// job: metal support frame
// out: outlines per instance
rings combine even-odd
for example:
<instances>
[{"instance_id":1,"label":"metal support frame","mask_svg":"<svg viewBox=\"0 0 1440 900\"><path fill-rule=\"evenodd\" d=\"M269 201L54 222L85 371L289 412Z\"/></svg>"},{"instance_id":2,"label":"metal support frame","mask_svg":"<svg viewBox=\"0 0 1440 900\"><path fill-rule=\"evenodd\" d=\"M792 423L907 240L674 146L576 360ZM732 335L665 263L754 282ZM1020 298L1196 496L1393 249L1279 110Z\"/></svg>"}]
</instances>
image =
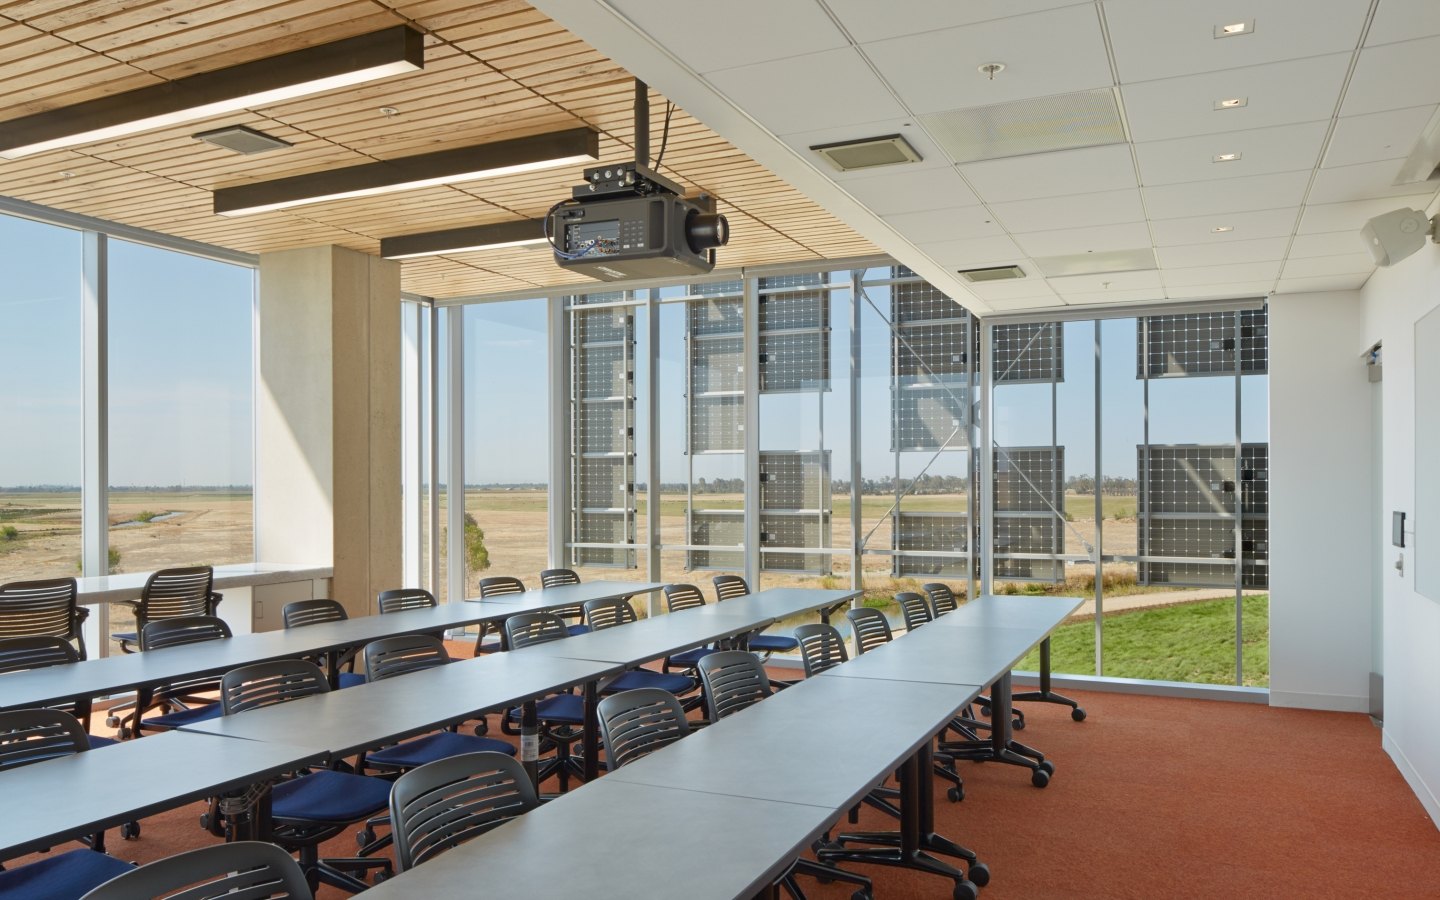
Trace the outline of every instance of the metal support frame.
<instances>
[{"instance_id":1,"label":"metal support frame","mask_svg":"<svg viewBox=\"0 0 1440 900\"><path fill-rule=\"evenodd\" d=\"M850 426L849 433L851 462L850 471L851 532L850 542L851 590L863 590L862 555L862 500L861 401L860 380L861 376L860 287L864 270L850 270L850 368L849 379L850 411ZM862 600L857 597L852 606L859 606Z\"/></svg>"},{"instance_id":2,"label":"metal support frame","mask_svg":"<svg viewBox=\"0 0 1440 900\"><path fill-rule=\"evenodd\" d=\"M744 576L752 587L758 588L761 568L760 548L761 516L759 441L759 326L758 277L749 277L744 280L743 319L744 373L744 536Z\"/></svg>"},{"instance_id":3,"label":"metal support frame","mask_svg":"<svg viewBox=\"0 0 1440 900\"><path fill-rule=\"evenodd\" d=\"M441 574L439 551L439 469L440 449L438 439L439 403L439 352L440 310L432 306L425 317L428 376L425 380L423 405L427 412L424 443L428 480L426 484L428 512L427 559L429 564L425 584L438 597Z\"/></svg>"},{"instance_id":4,"label":"metal support frame","mask_svg":"<svg viewBox=\"0 0 1440 900\"><path fill-rule=\"evenodd\" d=\"M402 408L401 440L402 444L402 583L412 585L420 583L423 464L421 423L424 397L421 373L421 329L424 307L414 303L402 303L401 384Z\"/></svg>"},{"instance_id":5,"label":"metal support frame","mask_svg":"<svg viewBox=\"0 0 1440 900\"><path fill-rule=\"evenodd\" d=\"M456 308L447 311L447 364L445 376L448 382L447 506L447 548L448 560L447 602L464 601L466 593L466 578L464 540L465 464L464 443L464 309Z\"/></svg>"},{"instance_id":6,"label":"metal support frame","mask_svg":"<svg viewBox=\"0 0 1440 900\"><path fill-rule=\"evenodd\" d=\"M1094 331L1094 420L1095 518L1095 613L1093 618L1095 641L1095 674L1103 677L1103 577L1104 563L1103 540L1103 468L1102 463L1103 433L1101 412L1102 408L1102 325L1098 320L1093 323ZM1048 682L1050 645L1048 637L1043 646L1043 652L1046 657L1042 669ZM1048 684L1041 689L1048 692Z\"/></svg>"},{"instance_id":7,"label":"metal support frame","mask_svg":"<svg viewBox=\"0 0 1440 900\"><path fill-rule=\"evenodd\" d=\"M1243 611L1244 555L1243 529L1244 519L1244 482L1242 474L1243 457L1242 440L1242 314L1236 311L1232 315L1234 323L1233 353L1234 381L1234 473L1235 483L1234 552L1235 617L1235 682L1237 686L1243 685Z\"/></svg>"},{"instance_id":8,"label":"metal support frame","mask_svg":"<svg viewBox=\"0 0 1440 900\"><path fill-rule=\"evenodd\" d=\"M648 361L646 378L647 416L646 452L647 456L646 476L647 488L646 492L647 506L645 537L645 565L648 581L657 582L662 580L660 513L661 505L661 472L659 454L659 361L660 355L658 290L652 289L646 292L646 357ZM650 599L652 615L657 611L658 598L652 593Z\"/></svg>"},{"instance_id":9,"label":"metal support frame","mask_svg":"<svg viewBox=\"0 0 1440 900\"><path fill-rule=\"evenodd\" d=\"M83 471L81 497L82 572L86 576L109 575L108 546L108 473L109 451L108 346L108 236L88 230L82 234L81 300L83 379L82 396ZM101 636L109 634L109 604L100 604L96 635L90 644L101 657L108 655L109 642Z\"/></svg>"},{"instance_id":10,"label":"metal support frame","mask_svg":"<svg viewBox=\"0 0 1440 900\"><path fill-rule=\"evenodd\" d=\"M980 341L980 399L979 403L980 423L980 483L979 488L980 520L979 539L981 555L980 590L981 595L993 593L995 487L994 482L995 448L993 429L993 355L994 323L988 319L982 319Z\"/></svg>"},{"instance_id":11,"label":"metal support frame","mask_svg":"<svg viewBox=\"0 0 1440 900\"><path fill-rule=\"evenodd\" d=\"M547 303L547 338L549 406L550 420L548 453L549 467L547 568L566 567L566 545L575 538L571 531L571 481L572 461L570 424L573 400L570 389L573 369L570 358L565 297L551 297Z\"/></svg>"}]
</instances>

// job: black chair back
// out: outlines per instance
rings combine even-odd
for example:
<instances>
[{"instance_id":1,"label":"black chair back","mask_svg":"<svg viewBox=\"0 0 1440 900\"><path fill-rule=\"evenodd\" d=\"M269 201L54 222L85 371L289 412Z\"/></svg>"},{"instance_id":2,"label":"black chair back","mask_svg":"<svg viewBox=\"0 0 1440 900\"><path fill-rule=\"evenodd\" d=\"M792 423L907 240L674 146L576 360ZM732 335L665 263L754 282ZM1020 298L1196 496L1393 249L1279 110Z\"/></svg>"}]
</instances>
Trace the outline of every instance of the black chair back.
<instances>
[{"instance_id":1,"label":"black chair back","mask_svg":"<svg viewBox=\"0 0 1440 900\"><path fill-rule=\"evenodd\" d=\"M37 669L77 662L82 658L76 648L63 638L51 636L0 638L0 674ZM81 722L83 728L88 731L94 701L89 697L83 697L72 701L51 705L49 709L59 709L68 712Z\"/></svg>"},{"instance_id":2,"label":"black chair back","mask_svg":"<svg viewBox=\"0 0 1440 900\"><path fill-rule=\"evenodd\" d=\"M195 615L163 619L147 623L140 632L141 650L152 650L218 639L229 639L232 635L230 628L222 619L208 615Z\"/></svg>"},{"instance_id":3,"label":"black chair back","mask_svg":"<svg viewBox=\"0 0 1440 900\"><path fill-rule=\"evenodd\" d=\"M57 637L74 643L80 660L87 658L81 626L88 616L89 611L77 603L77 584L74 577L16 582L0 585L0 638L44 636Z\"/></svg>"},{"instance_id":4,"label":"black chair back","mask_svg":"<svg viewBox=\"0 0 1440 900\"><path fill-rule=\"evenodd\" d=\"M251 841L238 841L201 848L158 860L116 877L85 894L83 900L135 900L139 898L180 898L187 900L219 900L233 898L252 900L314 900L300 864L285 851L273 844Z\"/></svg>"},{"instance_id":5,"label":"black chair back","mask_svg":"<svg viewBox=\"0 0 1440 900\"><path fill-rule=\"evenodd\" d=\"M423 765L404 774L393 784L390 797L390 811L398 871L405 871L535 808L539 802L535 788L519 760L499 752L479 752L459 755Z\"/></svg>"},{"instance_id":6,"label":"black chair back","mask_svg":"<svg viewBox=\"0 0 1440 900\"><path fill-rule=\"evenodd\" d=\"M580 579L577 573L570 569L558 568L543 570L539 575L542 588L549 588L568 585L579 584Z\"/></svg>"},{"instance_id":7,"label":"black chair back","mask_svg":"<svg viewBox=\"0 0 1440 900\"><path fill-rule=\"evenodd\" d=\"M377 597L378 611L382 615L417 609L433 608L438 605L436 599L429 591L419 588L401 588L387 590L380 592Z\"/></svg>"},{"instance_id":8,"label":"black chair back","mask_svg":"<svg viewBox=\"0 0 1440 900\"><path fill-rule=\"evenodd\" d=\"M72 755L89 749L89 737L78 720L65 711L50 709L0 711L0 772L49 759Z\"/></svg>"},{"instance_id":9,"label":"black chair back","mask_svg":"<svg viewBox=\"0 0 1440 900\"><path fill-rule=\"evenodd\" d=\"M926 598L921 594L910 592L902 592L895 595L896 602L900 605L907 631L911 631L931 621L933 617Z\"/></svg>"},{"instance_id":10,"label":"black chair back","mask_svg":"<svg viewBox=\"0 0 1440 900\"><path fill-rule=\"evenodd\" d=\"M641 688L622 692L602 699L597 706L601 737L609 767L612 771L677 741L689 733L689 725L680 701L672 693L656 688Z\"/></svg>"},{"instance_id":11,"label":"black chair back","mask_svg":"<svg viewBox=\"0 0 1440 900\"><path fill-rule=\"evenodd\" d=\"M406 635L372 641L364 647L363 656L367 680L373 682L450 663L450 659L442 640L429 635Z\"/></svg>"},{"instance_id":12,"label":"black chair back","mask_svg":"<svg viewBox=\"0 0 1440 900\"><path fill-rule=\"evenodd\" d=\"M568 631L562 619L550 613L542 612L516 614L505 619L503 625L507 646L513 650L568 637Z\"/></svg>"},{"instance_id":13,"label":"black chair back","mask_svg":"<svg viewBox=\"0 0 1440 900\"><path fill-rule=\"evenodd\" d=\"M740 650L728 650L709 654L699 661L697 668L702 680L707 706L707 718L713 722L746 708L772 694L770 681L759 658L752 652Z\"/></svg>"},{"instance_id":14,"label":"black chair back","mask_svg":"<svg viewBox=\"0 0 1440 900\"><path fill-rule=\"evenodd\" d=\"M269 706L307 696L329 692L329 684L319 667L305 659L280 660L241 667L224 674L221 683L221 701L226 715Z\"/></svg>"},{"instance_id":15,"label":"black chair back","mask_svg":"<svg viewBox=\"0 0 1440 900\"><path fill-rule=\"evenodd\" d=\"M847 661L848 657L844 641L837 629L830 625L821 623L809 623L797 627L794 631L794 636L799 643L805 674L807 678L821 673Z\"/></svg>"},{"instance_id":16,"label":"black chair back","mask_svg":"<svg viewBox=\"0 0 1440 900\"><path fill-rule=\"evenodd\" d=\"M712 579L717 595L717 599L721 601L749 594L750 590L748 584L742 576L726 574L715 576Z\"/></svg>"},{"instance_id":17,"label":"black chair back","mask_svg":"<svg viewBox=\"0 0 1440 900\"><path fill-rule=\"evenodd\" d=\"M596 631L636 621L638 617L628 598L611 598L587 601L583 606L585 618L590 627Z\"/></svg>"},{"instance_id":18,"label":"black chair back","mask_svg":"<svg viewBox=\"0 0 1440 900\"><path fill-rule=\"evenodd\" d=\"M142 592L136 615L138 630L143 631L147 623L164 619L198 616L213 616L220 597L213 592L213 569L210 565L159 570L150 575Z\"/></svg>"},{"instance_id":19,"label":"black chair back","mask_svg":"<svg viewBox=\"0 0 1440 900\"><path fill-rule=\"evenodd\" d=\"M525 592L525 586L521 580L512 576L493 576L482 578L479 582L480 595L482 599L521 593Z\"/></svg>"},{"instance_id":20,"label":"black chair back","mask_svg":"<svg viewBox=\"0 0 1440 900\"><path fill-rule=\"evenodd\" d=\"M922 589L929 598L933 615L937 618L955 610L958 606L958 601L950 587L943 583L935 582L922 585Z\"/></svg>"},{"instance_id":21,"label":"black chair back","mask_svg":"<svg viewBox=\"0 0 1440 900\"><path fill-rule=\"evenodd\" d=\"M343 605L332 599L308 599L287 603L282 611L283 625L286 629L330 622L348 620L348 614Z\"/></svg>"},{"instance_id":22,"label":"black chair back","mask_svg":"<svg viewBox=\"0 0 1440 900\"><path fill-rule=\"evenodd\" d=\"M668 584L663 587L668 612L676 612L682 610L703 607L706 602L703 594L699 588L692 584L680 583L678 584Z\"/></svg>"},{"instance_id":23,"label":"black chair back","mask_svg":"<svg viewBox=\"0 0 1440 900\"><path fill-rule=\"evenodd\" d=\"M880 610L869 607L860 607L846 611L846 616L851 624L856 646L857 656L891 641L893 637L888 621Z\"/></svg>"}]
</instances>

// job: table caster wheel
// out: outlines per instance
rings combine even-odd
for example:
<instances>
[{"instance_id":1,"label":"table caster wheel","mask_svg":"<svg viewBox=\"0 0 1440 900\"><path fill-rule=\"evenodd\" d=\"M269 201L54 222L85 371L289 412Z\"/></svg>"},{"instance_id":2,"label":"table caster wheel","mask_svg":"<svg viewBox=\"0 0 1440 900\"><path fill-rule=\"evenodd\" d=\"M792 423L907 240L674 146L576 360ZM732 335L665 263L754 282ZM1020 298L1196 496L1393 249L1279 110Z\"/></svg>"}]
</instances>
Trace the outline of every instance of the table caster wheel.
<instances>
[{"instance_id":1,"label":"table caster wheel","mask_svg":"<svg viewBox=\"0 0 1440 900\"><path fill-rule=\"evenodd\" d=\"M1050 778L1050 773L1041 768L1032 769L1032 785L1039 788L1043 788L1048 785Z\"/></svg>"},{"instance_id":2,"label":"table caster wheel","mask_svg":"<svg viewBox=\"0 0 1440 900\"><path fill-rule=\"evenodd\" d=\"M1045 760L1040 762L1038 768L1044 770L1049 775L1053 775L1055 770L1053 763L1047 760Z\"/></svg>"},{"instance_id":3,"label":"table caster wheel","mask_svg":"<svg viewBox=\"0 0 1440 900\"><path fill-rule=\"evenodd\" d=\"M975 863L969 867L967 874L967 878L977 886L982 887L986 886L990 880L990 872L987 865L983 863Z\"/></svg>"},{"instance_id":4,"label":"table caster wheel","mask_svg":"<svg viewBox=\"0 0 1440 900\"><path fill-rule=\"evenodd\" d=\"M1076 707L1072 710L1071 715L1072 719L1077 722L1083 722L1086 718L1086 713L1084 709Z\"/></svg>"},{"instance_id":5,"label":"table caster wheel","mask_svg":"<svg viewBox=\"0 0 1440 900\"><path fill-rule=\"evenodd\" d=\"M991 707L982 705L979 709L981 716L986 717L991 716Z\"/></svg>"},{"instance_id":6,"label":"table caster wheel","mask_svg":"<svg viewBox=\"0 0 1440 900\"><path fill-rule=\"evenodd\" d=\"M947 789L947 798L950 802L955 803L963 801L965 795L962 787L955 786Z\"/></svg>"},{"instance_id":7,"label":"table caster wheel","mask_svg":"<svg viewBox=\"0 0 1440 900\"><path fill-rule=\"evenodd\" d=\"M952 896L953 900L978 900L979 894L978 887L972 882L965 880L957 883L952 892Z\"/></svg>"},{"instance_id":8,"label":"table caster wheel","mask_svg":"<svg viewBox=\"0 0 1440 900\"><path fill-rule=\"evenodd\" d=\"M126 840L132 840L138 838L141 832L141 827L138 821L123 822L120 828L121 837Z\"/></svg>"},{"instance_id":9,"label":"table caster wheel","mask_svg":"<svg viewBox=\"0 0 1440 900\"><path fill-rule=\"evenodd\" d=\"M873 900L874 895L872 891L866 888L862 888L855 891L851 896L851 900Z\"/></svg>"},{"instance_id":10,"label":"table caster wheel","mask_svg":"<svg viewBox=\"0 0 1440 900\"><path fill-rule=\"evenodd\" d=\"M1012 728L1015 730L1024 730L1026 726L1024 718L1016 718L1012 720Z\"/></svg>"},{"instance_id":11,"label":"table caster wheel","mask_svg":"<svg viewBox=\"0 0 1440 900\"><path fill-rule=\"evenodd\" d=\"M356 833L356 841L358 846L363 849L375 841L375 833L368 828L364 828Z\"/></svg>"},{"instance_id":12,"label":"table caster wheel","mask_svg":"<svg viewBox=\"0 0 1440 900\"><path fill-rule=\"evenodd\" d=\"M387 879L388 875L382 870L377 870L373 876L373 884L378 885Z\"/></svg>"},{"instance_id":13,"label":"table caster wheel","mask_svg":"<svg viewBox=\"0 0 1440 900\"><path fill-rule=\"evenodd\" d=\"M473 731L476 736L485 736L489 730L488 722L482 719L476 726L475 724Z\"/></svg>"}]
</instances>

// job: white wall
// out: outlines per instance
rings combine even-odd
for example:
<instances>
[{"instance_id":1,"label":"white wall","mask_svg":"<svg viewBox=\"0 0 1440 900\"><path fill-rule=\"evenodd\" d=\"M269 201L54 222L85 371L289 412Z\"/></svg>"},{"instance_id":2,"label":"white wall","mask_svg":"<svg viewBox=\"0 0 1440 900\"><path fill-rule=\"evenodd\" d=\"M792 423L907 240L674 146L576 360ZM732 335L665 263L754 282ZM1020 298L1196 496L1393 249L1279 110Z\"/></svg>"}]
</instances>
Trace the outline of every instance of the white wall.
<instances>
[{"instance_id":1,"label":"white wall","mask_svg":"<svg viewBox=\"0 0 1440 900\"><path fill-rule=\"evenodd\" d=\"M1362 355L1363 305L1358 291L1277 295L1270 300L1270 697L1271 705L1366 712L1371 668L1372 537L1370 411L1371 387Z\"/></svg>"},{"instance_id":2,"label":"white wall","mask_svg":"<svg viewBox=\"0 0 1440 900\"><path fill-rule=\"evenodd\" d=\"M1440 565L1440 526L1432 522L1429 541L1424 540L1425 524L1417 520L1411 546L1403 550L1389 546L1389 511L1398 510L1414 514L1414 420L1416 403L1440 405L1440 397L1416 397L1414 391L1415 322L1440 304L1440 246L1430 245L1392 268L1379 270L1363 288L1364 316L1360 347L1383 340L1383 482L1382 521L1374 524L1387 534L1381 568L1384 597L1382 646L1385 677L1385 712L1384 745L1435 821L1440 821L1440 635L1440 604L1414 591L1413 558L1423 553L1428 566ZM1402 552L1408 566L1403 574L1392 567ZM1421 352L1440 353L1440 347L1429 347Z\"/></svg>"}]
</instances>

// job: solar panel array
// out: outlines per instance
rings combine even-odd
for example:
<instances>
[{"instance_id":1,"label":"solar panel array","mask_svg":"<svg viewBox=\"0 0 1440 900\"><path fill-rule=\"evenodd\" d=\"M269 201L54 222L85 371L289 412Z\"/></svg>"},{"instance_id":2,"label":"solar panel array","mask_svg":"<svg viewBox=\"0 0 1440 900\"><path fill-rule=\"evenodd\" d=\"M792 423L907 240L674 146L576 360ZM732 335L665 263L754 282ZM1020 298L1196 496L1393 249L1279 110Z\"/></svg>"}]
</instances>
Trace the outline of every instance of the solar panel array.
<instances>
[{"instance_id":1,"label":"solar panel array","mask_svg":"<svg viewBox=\"0 0 1440 900\"><path fill-rule=\"evenodd\" d=\"M1262 309L1144 317L1137 329L1137 378L1148 376L1154 378L1235 375L1238 361L1240 374L1265 374L1268 370L1268 311Z\"/></svg>"},{"instance_id":2,"label":"solar panel array","mask_svg":"<svg viewBox=\"0 0 1440 900\"><path fill-rule=\"evenodd\" d=\"M585 305L618 303L627 299L624 292L608 292L570 297L572 392L572 542L579 544L634 544L636 540L635 512L634 367L635 344L633 311L622 305L583 310ZM573 565L632 568L637 564L637 553L632 547L570 547L570 559Z\"/></svg>"},{"instance_id":3,"label":"solar panel array","mask_svg":"<svg viewBox=\"0 0 1440 900\"><path fill-rule=\"evenodd\" d=\"M1268 588L1268 444L1243 444L1238 469L1234 445L1190 445L1137 447L1138 469L1142 474L1139 489L1139 577L1140 583L1198 587L1233 587L1238 558L1244 588ZM1241 541L1237 549L1235 530L1237 508L1241 519Z\"/></svg>"}]
</instances>

